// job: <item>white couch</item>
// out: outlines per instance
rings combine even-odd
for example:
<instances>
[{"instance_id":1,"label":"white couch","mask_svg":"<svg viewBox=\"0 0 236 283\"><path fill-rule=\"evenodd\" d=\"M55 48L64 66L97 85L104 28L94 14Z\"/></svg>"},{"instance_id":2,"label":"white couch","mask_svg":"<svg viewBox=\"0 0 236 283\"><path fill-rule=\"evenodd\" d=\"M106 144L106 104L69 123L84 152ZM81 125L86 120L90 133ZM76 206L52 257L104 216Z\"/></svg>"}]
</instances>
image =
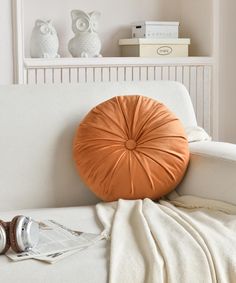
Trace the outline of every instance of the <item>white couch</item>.
<instances>
[{"instance_id":1,"label":"white couch","mask_svg":"<svg viewBox=\"0 0 236 283\"><path fill-rule=\"evenodd\" d=\"M0 86L0 219L7 220L18 214L25 214L37 219L53 218L76 229L80 229L90 232L99 232L102 228L96 217L94 206L99 200L82 184L75 169L72 157L72 141L77 125L85 114L95 105L116 95L121 95L133 93L152 97L165 103L180 119L185 127L196 127L197 123L189 95L184 86L175 82L143 82L131 83L126 82L122 83L102 83L55 86ZM236 162L236 145L206 141L190 143L191 157L190 164L184 179L177 189L179 195L188 194L230 202L236 204L236 180L235 176ZM0 256L0 282L101 282L107 282L107 270L109 258L109 243L104 241L95 247L72 256L54 265L49 265L31 260L12 264L5 256Z\"/></svg>"}]
</instances>

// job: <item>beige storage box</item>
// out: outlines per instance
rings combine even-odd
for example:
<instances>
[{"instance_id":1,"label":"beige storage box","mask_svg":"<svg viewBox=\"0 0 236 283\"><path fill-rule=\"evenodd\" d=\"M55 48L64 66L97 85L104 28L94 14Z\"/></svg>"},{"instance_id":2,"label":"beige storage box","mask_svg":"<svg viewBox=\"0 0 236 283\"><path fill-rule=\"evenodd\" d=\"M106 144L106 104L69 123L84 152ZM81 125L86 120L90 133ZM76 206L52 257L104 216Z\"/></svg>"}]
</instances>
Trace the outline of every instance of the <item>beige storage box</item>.
<instances>
[{"instance_id":1,"label":"beige storage box","mask_svg":"<svg viewBox=\"0 0 236 283\"><path fill-rule=\"evenodd\" d=\"M121 48L121 56L126 57L184 57L188 56L188 48L190 44L190 39L156 39L136 38L130 39L120 39L119 44Z\"/></svg>"}]
</instances>

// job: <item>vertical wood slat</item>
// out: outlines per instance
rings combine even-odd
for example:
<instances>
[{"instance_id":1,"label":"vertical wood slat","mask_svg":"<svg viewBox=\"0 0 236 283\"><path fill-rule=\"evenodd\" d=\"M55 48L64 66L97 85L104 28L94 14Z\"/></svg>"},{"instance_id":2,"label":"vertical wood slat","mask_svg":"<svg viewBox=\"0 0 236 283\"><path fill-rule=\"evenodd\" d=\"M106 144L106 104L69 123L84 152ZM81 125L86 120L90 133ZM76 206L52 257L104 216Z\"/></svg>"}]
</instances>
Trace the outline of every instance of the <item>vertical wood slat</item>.
<instances>
[{"instance_id":1,"label":"vertical wood slat","mask_svg":"<svg viewBox=\"0 0 236 283\"><path fill-rule=\"evenodd\" d=\"M196 66L191 66L190 69L190 95L195 112L196 114L197 106L197 70Z\"/></svg>"},{"instance_id":2,"label":"vertical wood slat","mask_svg":"<svg viewBox=\"0 0 236 283\"><path fill-rule=\"evenodd\" d=\"M94 81L97 82L101 82L102 77L101 76L101 68L97 67L95 68L94 69Z\"/></svg>"},{"instance_id":3,"label":"vertical wood slat","mask_svg":"<svg viewBox=\"0 0 236 283\"><path fill-rule=\"evenodd\" d=\"M158 80L156 81L161 80L162 80L162 67L158 66L156 67L155 68L155 80Z\"/></svg>"},{"instance_id":4,"label":"vertical wood slat","mask_svg":"<svg viewBox=\"0 0 236 283\"><path fill-rule=\"evenodd\" d=\"M27 83L30 84L36 84L36 73L35 69L28 69L27 72Z\"/></svg>"},{"instance_id":5,"label":"vertical wood slat","mask_svg":"<svg viewBox=\"0 0 236 283\"><path fill-rule=\"evenodd\" d=\"M198 66L197 69L197 101L196 114L198 123L200 127L204 127L204 111L203 113L204 107L204 70L203 66Z\"/></svg>"},{"instance_id":6,"label":"vertical wood slat","mask_svg":"<svg viewBox=\"0 0 236 283\"><path fill-rule=\"evenodd\" d=\"M62 68L61 71L61 83L65 83L66 84L70 83L70 72L69 68Z\"/></svg>"},{"instance_id":7,"label":"vertical wood slat","mask_svg":"<svg viewBox=\"0 0 236 283\"><path fill-rule=\"evenodd\" d=\"M53 82L53 69L51 68L47 68L49 69L44 69L44 84L52 84Z\"/></svg>"},{"instance_id":8,"label":"vertical wood slat","mask_svg":"<svg viewBox=\"0 0 236 283\"><path fill-rule=\"evenodd\" d=\"M132 71L133 77L133 81L139 81L140 79L140 67L138 67L134 66Z\"/></svg>"},{"instance_id":9,"label":"vertical wood slat","mask_svg":"<svg viewBox=\"0 0 236 283\"><path fill-rule=\"evenodd\" d=\"M162 69L162 80L169 80L169 67L167 66L163 66Z\"/></svg>"},{"instance_id":10,"label":"vertical wood slat","mask_svg":"<svg viewBox=\"0 0 236 283\"><path fill-rule=\"evenodd\" d=\"M209 133L212 133L212 128L211 123L212 125L211 116L211 91L212 83L211 85L212 79L212 70L210 66L205 66L204 69L204 87L203 85L204 91L204 110L203 108L204 117L203 126L205 130Z\"/></svg>"},{"instance_id":11,"label":"vertical wood slat","mask_svg":"<svg viewBox=\"0 0 236 283\"><path fill-rule=\"evenodd\" d=\"M108 67L104 67L101 69L102 73L102 81L105 82L109 82L110 78L109 69Z\"/></svg>"},{"instance_id":12,"label":"vertical wood slat","mask_svg":"<svg viewBox=\"0 0 236 283\"><path fill-rule=\"evenodd\" d=\"M186 87L189 93L190 89L190 67L188 66L184 66L183 69L183 76L182 80L183 78L183 83Z\"/></svg>"},{"instance_id":13,"label":"vertical wood slat","mask_svg":"<svg viewBox=\"0 0 236 283\"><path fill-rule=\"evenodd\" d=\"M28 71L29 70L25 69L22 71L24 72L23 79L23 84L28 84Z\"/></svg>"},{"instance_id":14,"label":"vertical wood slat","mask_svg":"<svg viewBox=\"0 0 236 283\"><path fill-rule=\"evenodd\" d=\"M85 83L87 79L86 68L82 67L81 67L79 68L78 69L78 82Z\"/></svg>"},{"instance_id":15,"label":"vertical wood slat","mask_svg":"<svg viewBox=\"0 0 236 283\"><path fill-rule=\"evenodd\" d=\"M70 68L70 83L77 83L77 68Z\"/></svg>"},{"instance_id":16,"label":"vertical wood slat","mask_svg":"<svg viewBox=\"0 0 236 283\"><path fill-rule=\"evenodd\" d=\"M150 81L156 80L155 79L155 67L151 66L153 67L148 67L148 78L146 78Z\"/></svg>"},{"instance_id":17,"label":"vertical wood slat","mask_svg":"<svg viewBox=\"0 0 236 283\"><path fill-rule=\"evenodd\" d=\"M132 67L128 67L130 66L126 67L125 68L125 81L132 81L133 79L132 71Z\"/></svg>"},{"instance_id":18,"label":"vertical wood slat","mask_svg":"<svg viewBox=\"0 0 236 283\"><path fill-rule=\"evenodd\" d=\"M179 83L183 83L183 66L177 66L176 69L176 81L181 82Z\"/></svg>"},{"instance_id":19,"label":"vertical wood slat","mask_svg":"<svg viewBox=\"0 0 236 283\"><path fill-rule=\"evenodd\" d=\"M176 80L176 70L175 66L170 66L169 69L169 80L174 81Z\"/></svg>"},{"instance_id":20,"label":"vertical wood slat","mask_svg":"<svg viewBox=\"0 0 236 283\"><path fill-rule=\"evenodd\" d=\"M147 71L147 67L145 66L141 66L140 69L140 80L142 81L146 81L147 79L148 74Z\"/></svg>"},{"instance_id":21,"label":"vertical wood slat","mask_svg":"<svg viewBox=\"0 0 236 283\"><path fill-rule=\"evenodd\" d=\"M124 69L126 68L123 67L118 67L117 72L117 81L120 81L118 82L123 81L125 80L124 74L125 75Z\"/></svg>"},{"instance_id":22,"label":"vertical wood slat","mask_svg":"<svg viewBox=\"0 0 236 283\"><path fill-rule=\"evenodd\" d=\"M115 67L111 67L110 70L110 81L112 82L116 82L117 80L117 68Z\"/></svg>"},{"instance_id":23,"label":"vertical wood slat","mask_svg":"<svg viewBox=\"0 0 236 283\"><path fill-rule=\"evenodd\" d=\"M45 84L44 79L44 69L37 69L36 74L36 84Z\"/></svg>"},{"instance_id":24,"label":"vertical wood slat","mask_svg":"<svg viewBox=\"0 0 236 283\"><path fill-rule=\"evenodd\" d=\"M94 72L94 68L90 67L89 66L86 70L86 76L87 82L94 82L95 78L94 76L95 76Z\"/></svg>"},{"instance_id":25,"label":"vertical wood slat","mask_svg":"<svg viewBox=\"0 0 236 283\"><path fill-rule=\"evenodd\" d=\"M61 82L61 69L59 68L55 68L53 72L53 83L56 84L60 84Z\"/></svg>"}]
</instances>

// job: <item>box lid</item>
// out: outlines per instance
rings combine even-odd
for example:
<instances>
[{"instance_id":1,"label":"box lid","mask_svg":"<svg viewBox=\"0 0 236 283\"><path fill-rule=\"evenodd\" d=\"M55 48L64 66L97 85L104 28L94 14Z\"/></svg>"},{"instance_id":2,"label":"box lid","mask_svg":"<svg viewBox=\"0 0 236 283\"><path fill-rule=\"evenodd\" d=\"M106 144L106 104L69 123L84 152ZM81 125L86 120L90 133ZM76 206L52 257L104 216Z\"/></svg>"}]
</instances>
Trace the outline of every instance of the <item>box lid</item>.
<instances>
[{"instance_id":1,"label":"box lid","mask_svg":"<svg viewBox=\"0 0 236 283\"><path fill-rule=\"evenodd\" d=\"M179 22L174 22L158 21L137 21L139 22L135 22L131 23L132 26L153 25L169 26L179 26Z\"/></svg>"},{"instance_id":2,"label":"box lid","mask_svg":"<svg viewBox=\"0 0 236 283\"><path fill-rule=\"evenodd\" d=\"M133 38L129 39L120 39L119 41L119 45L146 45L144 44L153 45L159 45L168 44L181 45L185 44L189 45L190 43L190 39L188 38L170 38L164 39L166 38L161 39L139 38Z\"/></svg>"}]
</instances>

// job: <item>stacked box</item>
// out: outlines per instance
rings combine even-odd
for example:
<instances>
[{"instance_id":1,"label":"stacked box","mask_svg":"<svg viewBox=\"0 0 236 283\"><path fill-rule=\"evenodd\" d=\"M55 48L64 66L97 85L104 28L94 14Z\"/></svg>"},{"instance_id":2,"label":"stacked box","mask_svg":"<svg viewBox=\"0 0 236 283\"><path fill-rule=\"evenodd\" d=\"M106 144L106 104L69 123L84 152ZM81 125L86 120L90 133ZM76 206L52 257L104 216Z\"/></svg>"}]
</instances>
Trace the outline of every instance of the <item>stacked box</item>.
<instances>
[{"instance_id":1,"label":"stacked box","mask_svg":"<svg viewBox=\"0 0 236 283\"><path fill-rule=\"evenodd\" d=\"M178 38L179 36L179 22L168 22L148 21L142 21L140 22L136 22L131 24L132 28L132 38L158 38L156 39L165 38Z\"/></svg>"},{"instance_id":2,"label":"stacked box","mask_svg":"<svg viewBox=\"0 0 236 283\"><path fill-rule=\"evenodd\" d=\"M186 39L182 38L180 39L157 39L137 38L133 38L131 39L123 39L119 40L119 44L121 48L121 55L125 57L184 57L188 56L188 47L190 43L190 39Z\"/></svg>"}]
</instances>

